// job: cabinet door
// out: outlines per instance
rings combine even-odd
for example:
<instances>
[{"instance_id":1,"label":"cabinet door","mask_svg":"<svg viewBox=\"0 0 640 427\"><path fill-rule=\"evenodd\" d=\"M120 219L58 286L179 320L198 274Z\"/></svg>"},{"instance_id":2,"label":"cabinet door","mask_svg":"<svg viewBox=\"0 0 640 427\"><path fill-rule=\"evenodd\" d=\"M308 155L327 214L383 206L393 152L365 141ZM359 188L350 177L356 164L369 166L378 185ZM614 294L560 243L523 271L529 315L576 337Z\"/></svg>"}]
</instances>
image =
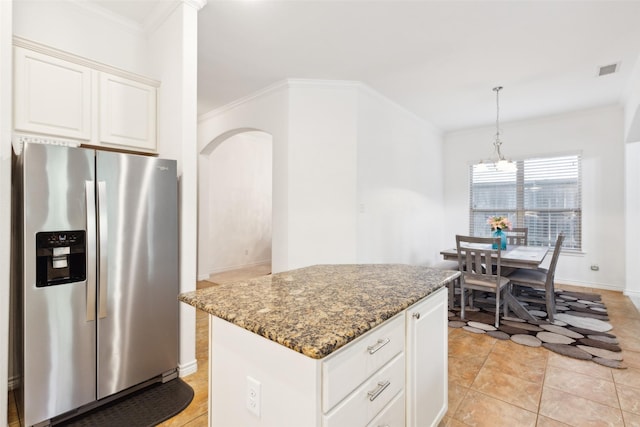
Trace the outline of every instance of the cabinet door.
<instances>
[{"instance_id":1,"label":"cabinet door","mask_svg":"<svg viewBox=\"0 0 640 427\"><path fill-rule=\"evenodd\" d=\"M407 339L407 426L428 426L437 425L446 413L448 404L448 352L447 297L446 288L442 288L424 300L407 309L406 313Z\"/></svg>"},{"instance_id":2,"label":"cabinet door","mask_svg":"<svg viewBox=\"0 0 640 427\"><path fill-rule=\"evenodd\" d=\"M124 146L145 151L156 151L156 88L151 86L107 73L100 72L100 144Z\"/></svg>"},{"instance_id":3,"label":"cabinet door","mask_svg":"<svg viewBox=\"0 0 640 427\"><path fill-rule=\"evenodd\" d=\"M15 111L14 126L16 130L46 134L89 141L91 135L91 81L92 69L47 55L19 47L15 47L14 102Z\"/></svg>"}]
</instances>

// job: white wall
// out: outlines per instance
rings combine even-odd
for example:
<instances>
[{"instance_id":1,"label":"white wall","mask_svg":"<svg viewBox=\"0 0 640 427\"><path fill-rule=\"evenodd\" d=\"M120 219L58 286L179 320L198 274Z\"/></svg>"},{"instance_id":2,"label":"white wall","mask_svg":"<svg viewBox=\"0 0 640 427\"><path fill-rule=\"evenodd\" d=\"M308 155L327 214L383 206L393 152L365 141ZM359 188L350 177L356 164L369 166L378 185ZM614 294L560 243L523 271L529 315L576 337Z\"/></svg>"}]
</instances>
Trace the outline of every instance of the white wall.
<instances>
[{"instance_id":1,"label":"white wall","mask_svg":"<svg viewBox=\"0 0 640 427\"><path fill-rule=\"evenodd\" d=\"M0 234L5 236L0 242L0 426L7 426L7 389L9 370L9 362L8 358L10 281L10 239L5 237L10 235L11 213L11 153L12 107L12 1L0 1L0 143Z\"/></svg>"},{"instance_id":2,"label":"white wall","mask_svg":"<svg viewBox=\"0 0 640 427\"><path fill-rule=\"evenodd\" d=\"M114 21L112 16L106 15L80 2L73 2L66 0L14 0L14 34L28 39L125 70L156 78L155 74L149 65L148 46L143 32L121 22Z\"/></svg>"},{"instance_id":3,"label":"white wall","mask_svg":"<svg viewBox=\"0 0 640 427\"><path fill-rule=\"evenodd\" d=\"M640 299L640 271L638 268L638 263L640 256L640 214L640 142L625 144L626 180L626 221L624 229L626 238L626 283L625 294Z\"/></svg>"},{"instance_id":4,"label":"white wall","mask_svg":"<svg viewBox=\"0 0 640 427\"><path fill-rule=\"evenodd\" d=\"M289 128L289 179L288 183L289 199L289 269L316 264L341 263L356 263L357 222L356 209L357 185L357 87L348 82L290 81L288 118Z\"/></svg>"},{"instance_id":5,"label":"white wall","mask_svg":"<svg viewBox=\"0 0 640 427\"><path fill-rule=\"evenodd\" d=\"M232 104L206 114L198 118L198 148L199 158L198 181L202 183L209 182L209 169L206 164L208 156L222 143L234 134L249 130L259 130L272 135L272 153L273 157L272 170L272 269L274 273L288 269L288 193L287 189L288 175L288 137L286 117L288 101L286 84L281 82L249 97L238 100ZM199 192L198 241L198 273L200 277L208 276L207 267L210 257L208 243L209 228L207 207L209 203L208 191L200 185Z\"/></svg>"},{"instance_id":6,"label":"white wall","mask_svg":"<svg viewBox=\"0 0 640 427\"><path fill-rule=\"evenodd\" d=\"M389 262L432 263L438 256L442 215L441 136L430 126L360 83L324 81L290 80L200 118L199 139L201 149L208 153L218 140L237 129L262 129L272 134L274 143L273 222L273 272L319 263ZM202 238L206 213L201 209L204 203L201 197L200 234ZM201 182L208 182L201 167ZM285 157L287 161L278 163L279 157ZM280 170L279 164L289 167Z\"/></svg>"},{"instance_id":7,"label":"white wall","mask_svg":"<svg viewBox=\"0 0 640 427\"><path fill-rule=\"evenodd\" d=\"M557 268L557 280L563 283L621 290L625 287L625 233L623 229L625 223L624 174L623 110L618 106L612 106L537 119L502 124L503 152L513 159L525 158L538 155L549 155L576 152L582 152L583 253L574 255L562 253ZM470 164L488 156L491 152L495 127L484 127L451 133L445 136L445 165L444 170L445 192L445 216L449 225L443 246L452 246L455 233L468 234L469 197L468 170ZM600 271L590 271L591 264L599 265Z\"/></svg>"},{"instance_id":8,"label":"white wall","mask_svg":"<svg viewBox=\"0 0 640 427\"><path fill-rule=\"evenodd\" d=\"M629 85L625 92L625 119L624 123L625 135L625 142L636 142L640 141L640 58L638 58L634 67L629 83Z\"/></svg>"},{"instance_id":9,"label":"white wall","mask_svg":"<svg viewBox=\"0 0 640 427\"><path fill-rule=\"evenodd\" d=\"M208 157L202 166L208 169L208 181L200 183L204 191L208 192L208 203L204 210L209 215L204 219L209 225L207 242L209 256L206 261L207 275L214 273L249 266L271 263L272 193L272 137L264 132L244 132L231 137L219 145Z\"/></svg>"},{"instance_id":10,"label":"white wall","mask_svg":"<svg viewBox=\"0 0 640 427\"><path fill-rule=\"evenodd\" d=\"M402 263L431 265L440 258L438 252L443 248L439 246L443 239L443 228L442 137L439 131L429 124L390 102L372 90L363 89L359 92L358 111L358 158L357 163L358 201L358 263Z\"/></svg>"},{"instance_id":11,"label":"white wall","mask_svg":"<svg viewBox=\"0 0 640 427\"><path fill-rule=\"evenodd\" d=\"M627 99L625 105L625 139L627 143L625 147L625 182L626 220L625 233L627 238L626 243L626 285L625 294L634 297L635 301L640 300L640 272L637 267L638 260L640 260L640 224L638 220L640 216L640 172L638 166L640 162L640 58L636 63L627 93Z\"/></svg>"}]
</instances>

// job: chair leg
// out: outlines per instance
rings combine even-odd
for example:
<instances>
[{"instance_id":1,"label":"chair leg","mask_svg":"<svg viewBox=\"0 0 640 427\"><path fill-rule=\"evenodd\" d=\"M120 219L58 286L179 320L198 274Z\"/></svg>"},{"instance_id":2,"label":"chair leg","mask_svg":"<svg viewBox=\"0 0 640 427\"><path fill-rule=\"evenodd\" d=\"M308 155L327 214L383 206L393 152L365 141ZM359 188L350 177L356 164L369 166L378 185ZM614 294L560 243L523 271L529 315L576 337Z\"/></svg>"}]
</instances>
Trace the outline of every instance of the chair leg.
<instances>
[{"instance_id":1,"label":"chair leg","mask_svg":"<svg viewBox=\"0 0 640 427\"><path fill-rule=\"evenodd\" d=\"M506 299L504 297L503 300L503 318L508 316L509 314L509 307ZM503 292L510 292L510 289L508 288L504 288ZM506 285L509 286L511 285Z\"/></svg>"},{"instance_id":2,"label":"chair leg","mask_svg":"<svg viewBox=\"0 0 640 427\"><path fill-rule=\"evenodd\" d=\"M460 316L463 321L465 318L465 289L462 283L462 281L460 285L461 295L461 314Z\"/></svg>"},{"instance_id":3,"label":"chair leg","mask_svg":"<svg viewBox=\"0 0 640 427\"><path fill-rule=\"evenodd\" d=\"M496 300L495 319L495 327L498 328L499 326L500 305L500 291L501 290L497 289L496 294Z\"/></svg>"},{"instance_id":4,"label":"chair leg","mask_svg":"<svg viewBox=\"0 0 640 427\"><path fill-rule=\"evenodd\" d=\"M451 281L447 284L448 288L448 292L449 302L448 300L449 309L453 309L455 305L455 288L456 280Z\"/></svg>"},{"instance_id":5,"label":"chair leg","mask_svg":"<svg viewBox=\"0 0 640 427\"><path fill-rule=\"evenodd\" d=\"M546 305L548 318L550 322L554 322L555 306L555 294L553 289L549 290L551 291L546 292L545 298L546 300Z\"/></svg>"}]
</instances>

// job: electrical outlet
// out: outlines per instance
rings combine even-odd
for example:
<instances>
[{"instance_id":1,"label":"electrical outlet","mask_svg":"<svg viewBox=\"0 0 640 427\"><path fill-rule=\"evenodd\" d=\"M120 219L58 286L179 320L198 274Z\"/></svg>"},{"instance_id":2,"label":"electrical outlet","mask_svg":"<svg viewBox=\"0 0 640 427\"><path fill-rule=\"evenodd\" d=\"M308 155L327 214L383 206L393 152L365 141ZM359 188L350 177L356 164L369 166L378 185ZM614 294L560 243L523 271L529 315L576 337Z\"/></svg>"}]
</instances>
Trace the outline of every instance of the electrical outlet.
<instances>
[{"instance_id":1,"label":"electrical outlet","mask_svg":"<svg viewBox=\"0 0 640 427\"><path fill-rule=\"evenodd\" d=\"M255 379L247 375L247 401L246 405L248 410L252 413L258 417L260 417L261 405L261 383Z\"/></svg>"}]
</instances>

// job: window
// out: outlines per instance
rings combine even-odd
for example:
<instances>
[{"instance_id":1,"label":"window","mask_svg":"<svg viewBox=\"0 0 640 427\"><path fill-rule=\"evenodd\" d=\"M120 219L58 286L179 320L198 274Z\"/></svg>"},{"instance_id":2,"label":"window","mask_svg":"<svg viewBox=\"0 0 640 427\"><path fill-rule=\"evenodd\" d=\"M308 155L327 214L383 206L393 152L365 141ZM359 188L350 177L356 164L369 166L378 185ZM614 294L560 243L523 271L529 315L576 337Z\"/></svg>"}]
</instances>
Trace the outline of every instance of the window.
<instances>
[{"instance_id":1,"label":"window","mask_svg":"<svg viewBox=\"0 0 640 427\"><path fill-rule=\"evenodd\" d=\"M472 165L470 173L470 234L476 236L488 236L492 233L487 223L487 218L494 215L507 216L511 220L513 227L527 227L529 245L553 247L558 233L563 232L565 236L563 248L577 251L581 251L581 159L579 155L566 156L526 159L517 162L517 171L511 172L488 170L484 165Z\"/></svg>"}]
</instances>

